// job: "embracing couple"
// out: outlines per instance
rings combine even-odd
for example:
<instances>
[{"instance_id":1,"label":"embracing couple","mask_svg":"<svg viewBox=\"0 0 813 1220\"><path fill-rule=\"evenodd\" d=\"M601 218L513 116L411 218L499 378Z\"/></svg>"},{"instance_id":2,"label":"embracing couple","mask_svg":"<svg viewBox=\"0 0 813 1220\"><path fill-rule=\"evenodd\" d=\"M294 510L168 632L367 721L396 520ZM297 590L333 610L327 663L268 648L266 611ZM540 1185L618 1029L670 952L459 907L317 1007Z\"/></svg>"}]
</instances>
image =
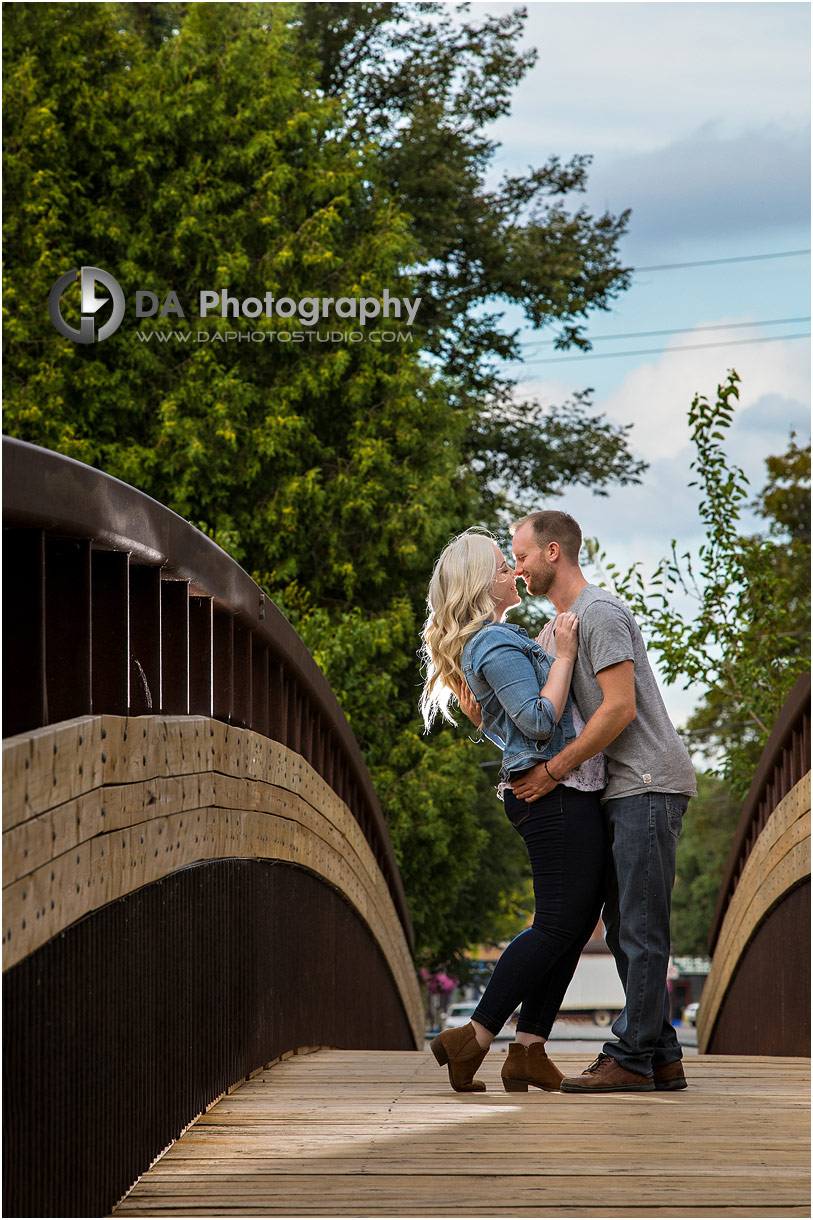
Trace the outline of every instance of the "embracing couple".
<instances>
[{"instance_id":1,"label":"embracing couple","mask_svg":"<svg viewBox=\"0 0 813 1220\"><path fill-rule=\"evenodd\" d=\"M671 1020L666 974L670 950L670 912L678 836L689 798L697 793L692 763L667 714L638 627L629 609L609 592L587 582L578 564L582 538L578 524L566 512L542 511L523 518L512 528L514 570L489 536L468 531L448 544L437 561L430 585L424 647L427 675L420 706L427 728L438 713L449 720L451 697L503 752L500 788L508 819L526 842L536 898L533 924L506 947L468 1026L443 1031L430 1045L456 1091L482 1091L486 1086L474 1077L494 1037L521 1004L516 1036L501 1071L505 1089L594 1093L685 1089L681 1050ZM581 954L601 914L627 1000L612 1029L615 1038L582 1074L565 1079L546 1054L545 1044ZM518 602L516 578L522 577L530 594L549 598L559 613L534 643L521 628L502 620Z\"/></svg>"}]
</instances>

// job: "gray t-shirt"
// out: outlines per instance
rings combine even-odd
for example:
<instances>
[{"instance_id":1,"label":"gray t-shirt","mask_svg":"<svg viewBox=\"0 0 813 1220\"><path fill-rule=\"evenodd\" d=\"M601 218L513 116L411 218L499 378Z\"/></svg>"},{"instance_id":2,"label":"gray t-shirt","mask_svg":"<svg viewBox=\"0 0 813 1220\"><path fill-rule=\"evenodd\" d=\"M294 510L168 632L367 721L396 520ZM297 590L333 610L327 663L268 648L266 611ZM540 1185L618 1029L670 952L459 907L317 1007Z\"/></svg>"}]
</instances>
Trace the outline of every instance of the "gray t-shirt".
<instances>
[{"instance_id":1,"label":"gray t-shirt","mask_svg":"<svg viewBox=\"0 0 813 1220\"><path fill-rule=\"evenodd\" d=\"M604 750L608 765L609 777L603 800L651 791L679 793L694 797L697 791L693 767L688 753L670 720L647 656L642 634L629 608L611 593L588 583L570 608L579 618L579 647L572 680L573 695L584 719L589 720L604 700L596 675L603 669L627 660L633 660L636 707L636 717Z\"/></svg>"}]
</instances>

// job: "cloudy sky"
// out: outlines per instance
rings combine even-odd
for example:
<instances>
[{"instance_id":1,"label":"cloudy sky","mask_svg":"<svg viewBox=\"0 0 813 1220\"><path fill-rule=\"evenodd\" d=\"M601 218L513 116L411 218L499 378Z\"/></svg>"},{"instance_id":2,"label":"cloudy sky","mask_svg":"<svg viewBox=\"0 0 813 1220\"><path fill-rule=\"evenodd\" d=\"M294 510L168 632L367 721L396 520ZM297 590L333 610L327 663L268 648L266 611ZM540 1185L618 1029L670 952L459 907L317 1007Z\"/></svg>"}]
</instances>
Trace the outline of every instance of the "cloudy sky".
<instances>
[{"instance_id":1,"label":"cloudy sky","mask_svg":"<svg viewBox=\"0 0 813 1220\"><path fill-rule=\"evenodd\" d=\"M586 204L595 212L633 210L621 257L632 267L729 259L741 261L639 273L611 311L594 313L587 331L596 342L589 357L555 353L548 334L525 329L523 363L514 370L524 394L555 405L575 390L593 387L595 408L620 423L632 423L631 445L651 464L641 487L617 490L604 500L581 490L568 494L566 505L617 564L641 559L650 571L674 538L695 547L700 540L686 413L696 391L711 397L732 366L741 376L741 400L727 449L757 489L763 484L764 457L784 451L791 427L806 442L810 437L809 338L810 324L810 254L773 258L753 257L810 249L810 9L807 3L581 3L528 3L526 42L539 50L538 62L515 92L512 114L492 129L501 146L494 170L518 172L556 155L593 154ZM665 693L672 715L681 722L692 708L693 695L672 688ZM513 5L472 4L474 17ZM520 313L505 316L515 326L522 321Z\"/></svg>"}]
</instances>

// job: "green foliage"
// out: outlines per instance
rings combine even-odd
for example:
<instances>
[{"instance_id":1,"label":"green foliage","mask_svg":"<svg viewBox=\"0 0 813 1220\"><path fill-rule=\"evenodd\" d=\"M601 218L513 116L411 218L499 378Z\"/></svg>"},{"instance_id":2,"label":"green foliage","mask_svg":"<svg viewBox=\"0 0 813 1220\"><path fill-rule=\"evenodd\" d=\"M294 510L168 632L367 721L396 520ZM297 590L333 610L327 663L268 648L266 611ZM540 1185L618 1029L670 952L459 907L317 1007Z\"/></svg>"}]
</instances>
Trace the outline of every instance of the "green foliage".
<instances>
[{"instance_id":1,"label":"green foliage","mask_svg":"<svg viewBox=\"0 0 813 1220\"><path fill-rule=\"evenodd\" d=\"M590 156L576 156L564 166L557 157L521 176L505 176L497 188L487 189L484 179L497 146L484 134L485 126L510 111L510 93L536 60L536 52L516 50L524 18L522 9L483 17L479 24L465 19L466 5L325 3L302 8L303 31L322 64L321 83L328 96L345 96L347 121L359 138L375 137L381 150L381 173L408 211L418 253L417 281L430 309L422 315L429 345L455 373L478 380L486 378L480 357L514 351L514 341L497 326L499 315L484 315L482 308L497 298L520 305L535 326L559 323L562 344L584 343L579 322L593 308L605 309L629 285L630 271L619 265L616 248L630 215L591 217L584 209L568 210L562 200L585 189Z\"/></svg>"},{"instance_id":2,"label":"green foliage","mask_svg":"<svg viewBox=\"0 0 813 1220\"><path fill-rule=\"evenodd\" d=\"M688 732L706 748L714 748L724 760L724 772L737 799L743 800L771 726L797 676L809 670L810 615L810 499L811 447L799 447L792 433L786 453L766 458L768 482L750 505L767 524L767 535L751 535L744 540L749 561L748 583L742 591L742 616L748 635L742 651L753 650L751 676L757 681L755 671L764 666L760 696L763 700L765 726L757 723L737 684L721 685L707 691L687 723Z\"/></svg>"},{"instance_id":3,"label":"green foliage","mask_svg":"<svg viewBox=\"0 0 813 1220\"><path fill-rule=\"evenodd\" d=\"M690 803L678 849L678 877L673 900L673 942L677 954L704 954L717 894L742 804L771 728L797 678L809 669L810 615L810 446L800 448L792 433L786 454L766 458L768 483L750 505L767 523L766 533L753 535L740 532L740 521L749 491L744 473L726 457L724 443L740 381L734 370L719 388L715 403L696 395L689 414L696 454L692 465L701 494L699 510L706 537L696 556L679 550L673 539L669 558L662 560L646 582L637 564L625 573L606 563L617 592L631 604L668 683L700 683L706 690L687 724L687 738L709 755L717 754L719 774L700 774L698 798Z\"/></svg>"},{"instance_id":4,"label":"green foliage","mask_svg":"<svg viewBox=\"0 0 813 1220\"><path fill-rule=\"evenodd\" d=\"M615 251L627 217L594 217L565 207L567 196L584 188L588 157L549 164L491 190L483 185L495 149L482 129L507 109L511 92L533 59L515 49L522 21L514 12L473 22L452 20L443 4L72 4L11 4L4 13L5 121L4 327L7 432L94 465L140 488L195 523L247 568L289 615L337 691L370 765L403 870L423 963L453 961L467 942L487 939L492 920L522 884L523 850L494 800L488 750L469 743L464 727L419 737L417 648L431 563L448 536L474 522L486 522L576 481L604 488L639 478L642 467L627 449L627 431L592 416L588 396L578 394L560 415L514 401L498 363L516 354L515 337L502 332L494 303L520 304L534 324L556 324L561 343L584 343L579 328L590 310L605 308L628 283ZM424 297L408 344L196 343L198 292L226 288L235 296L380 296L386 286L392 295ZM129 320L104 344L77 345L63 339L47 321L47 294L59 275L83 264L113 271L131 305L136 290L175 291L188 316L142 319L139 341ZM269 335L277 321L206 318L210 334L243 328ZM78 293L62 299L69 322L78 315Z\"/></svg>"},{"instance_id":5,"label":"green foliage","mask_svg":"<svg viewBox=\"0 0 813 1220\"><path fill-rule=\"evenodd\" d=\"M464 451L479 482L482 497L491 517L516 519L538 503L539 488L544 488L546 497L559 495L566 486L589 486L596 495L607 496L607 486L639 482L647 464L630 458L624 441L631 426L618 428L601 416L590 415L589 391L575 393L572 399L552 409L541 407L538 403L515 402L506 390L476 415L467 432Z\"/></svg>"},{"instance_id":6,"label":"green foliage","mask_svg":"<svg viewBox=\"0 0 813 1220\"><path fill-rule=\"evenodd\" d=\"M320 63L320 83L327 96L342 99L347 128L355 140L376 139L379 182L403 204L414 248L413 277L423 302L418 319L421 346L442 367L448 404L464 412L469 422L461 456L480 478L485 518L502 522L537 507L540 488L548 497L577 482L601 492L607 485L639 481L646 464L636 461L628 449L628 430L592 414L588 390L555 409L519 399L503 364L521 358L517 333L504 330L501 306L518 306L534 328L555 327L557 347L591 348L583 333L589 313L608 309L629 284L630 271L619 264L617 248L630 214L593 216L569 201L585 190L591 157L577 154L564 164L557 156L524 175L505 175L499 185L486 185L496 146L485 133L487 125L510 111L510 94L536 60L537 51L516 49L525 15L521 8L467 20L467 5L327 2L302 7L302 35Z\"/></svg>"},{"instance_id":7,"label":"green foliage","mask_svg":"<svg viewBox=\"0 0 813 1220\"><path fill-rule=\"evenodd\" d=\"M800 448L792 432L787 452L783 455L766 458L765 463L768 474L768 482L752 505L769 524L769 535L787 539L791 545L810 543L810 503L811 447ZM788 559L795 567L797 555Z\"/></svg>"},{"instance_id":8,"label":"green foliage","mask_svg":"<svg viewBox=\"0 0 813 1220\"><path fill-rule=\"evenodd\" d=\"M128 480L201 525L273 590L308 569L312 596L348 603L362 583L381 588L394 568L411 565L440 536L432 518L455 512L455 419L415 354L400 355L373 344L320 346L303 357L291 345L139 343L127 327L99 347L68 344L48 326L42 306L56 273L82 261L116 267L128 291L147 285L161 297L173 287L182 301L195 302L201 286L261 296L266 288L293 296L410 290L401 268L412 255L403 220L393 206L365 181L361 152L333 134L337 105L323 100L294 57L294 37L279 5L264 28L250 5L191 5L178 36L151 52L120 30L133 6L19 6L10 17L6 48L16 36L41 47L38 63L30 51L7 75L12 104L6 121L23 131L46 100L58 163L73 187L32 214L28 196L53 192L29 138L20 140L20 157L9 157L6 186L12 202L7 246L9 394L7 428ZM110 66L102 81L65 72L55 56L67 45L91 45ZM192 328L184 319L147 319L142 331ZM97 130L107 157L99 160L88 146ZM59 103L46 98L55 75L62 83ZM235 323L207 318L207 329L225 332ZM262 317L251 329L271 332L278 323ZM394 498L401 508L396 528L388 509ZM84 124L59 116L84 111Z\"/></svg>"},{"instance_id":9,"label":"green foliage","mask_svg":"<svg viewBox=\"0 0 813 1220\"><path fill-rule=\"evenodd\" d=\"M677 542L672 540L671 553L645 582L638 564L622 574L611 564L606 565L619 595L629 602L648 636L666 682L702 683L709 693L690 727L708 728L724 750L721 767L735 797L742 799L769 731L797 677L809 668L810 568L809 510L804 508L810 485L810 449L800 451L793 439L785 457L769 459L770 481L759 502L761 514L772 522L768 536L742 534L738 525L750 489L744 473L726 458L723 442L733 417L733 400L738 399L739 376L732 370L713 403L700 394L695 397L689 415L696 455L692 463L701 497L699 512L706 538L695 557L689 551L679 555ZM689 597L691 610L684 610L680 600Z\"/></svg>"},{"instance_id":10,"label":"green foliage","mask_svg":"<svg viewBox=\"0 0 813 1220\"><path fill-rule=\"evenodd\" d=\"M287 612L336 692L364 753L387 818L424 961L448 964L458 978L465 978L468 966L461 952L468 944L509 937L524 928L528 914L527 896L522 891L528 864L521 838L513 831L495 794L499 754L489 743L475 745L465 730L440 729L427 738L404 716L406 706L411 713L417 687L413 646L419 627L412 605L406 600L396 603L386 615L371 620L356 608L339 617L319 607L302 617L290 606Z\"/></svg>"}]
</instances>

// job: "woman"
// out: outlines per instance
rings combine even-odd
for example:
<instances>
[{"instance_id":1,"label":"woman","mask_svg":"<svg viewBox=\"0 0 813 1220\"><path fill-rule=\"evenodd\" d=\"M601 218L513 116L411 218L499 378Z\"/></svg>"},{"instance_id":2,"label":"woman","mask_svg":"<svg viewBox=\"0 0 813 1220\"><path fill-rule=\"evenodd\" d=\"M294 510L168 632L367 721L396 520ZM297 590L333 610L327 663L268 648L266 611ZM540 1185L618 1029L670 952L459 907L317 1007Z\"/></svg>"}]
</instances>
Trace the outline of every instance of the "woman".
<instances>
[{"instance_id":1,"label":"woman","mask_svg":"<svg viewBox=\"0 0 813 1220\"><path fill-rule=\"evenodd\" d=\"M450 1082L456 1091L482 1091L486 1085L473 1078L493 1039L521 1002L516 1036L501 1072L506 1091L527 1090L529 1084L556 1092L563 1075L546 1056L545 1043L583 948L599 917L603 887L604 824L598 795L606 780L601 754L565 777L547 795L532 803L515 798L510 783L531 767L554 756L584 726L568 693L578 645L578 624L575 614L559 615L554 625L556 658L529 639L524 629L502 622L508 610L519 604L514 574L493 539L482 534L464 533L447 545L436 563L429 589L429 614L423 631L426 678L420 705L427 730L437 713L454 724L448 706L453 695L472 718L479 718L465 685L478 703L484 733L504 751L500 787L508 818L525 841L531 865L535 899L534 921L504 950L469 1025L442 1032L430 1045L439 1064L448 1066Z\"/></svg>"}]
</instances>

